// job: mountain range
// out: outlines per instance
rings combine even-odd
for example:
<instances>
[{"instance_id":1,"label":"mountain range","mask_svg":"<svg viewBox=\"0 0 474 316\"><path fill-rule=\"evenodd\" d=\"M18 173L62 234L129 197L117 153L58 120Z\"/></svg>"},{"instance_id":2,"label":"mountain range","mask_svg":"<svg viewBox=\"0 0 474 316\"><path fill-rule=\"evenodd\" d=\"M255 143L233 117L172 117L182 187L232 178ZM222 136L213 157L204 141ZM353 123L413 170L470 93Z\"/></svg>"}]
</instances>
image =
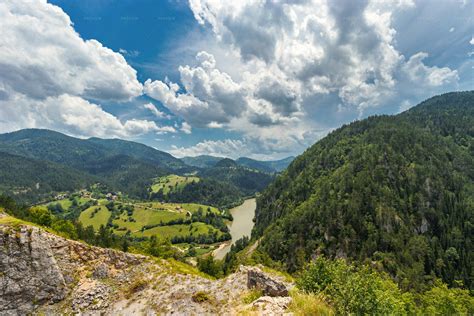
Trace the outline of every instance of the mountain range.
<instances>
[{"instance_id":1,"label":"mountain range","mask_svg":"<svg viewBox=\"0 0 474 316\"><path fill-rule=\"evenodd\" d=\"M275 160L265 161L257 160L245 157L241 157L235 160L235 163L240 166L269 173L275 173L283 171L291 162L295 158L294 156L290 156L279 160ZM201 168L207 168L215 166L218 162L224 159L230 159L228 158L206 155L198 155L200 156L188 157L184 157L180 159L185 163L190 166Z\"/></svg>"},{"instance_id":2,"label":"mountain range","mask_svg":"<svg viewBox=\"0 0 474 316\"><path fill-rule=\"evenodd\" d=\"M179 159L167 153L139 143L117 139L103 139L97 138L81 139L65 135L54 131L38 129L25 129L0 135L0 159L4 162L0 167L0 174L3 179L0 190L12 193L18 197L24 197L28 200L39 195L82 188L97 182L103 182L112 190L122 191L133 197L148 198L148 190L154 178L169 174L180 174L197 173L201 176L218 181L220 186L226 187L223 201L236 201L244 196L251 195L265 187L273 179L273 175L289 160L264 162L242 157L236 161L217 157L202 157ZM232 168L217 165L220 160L236 163ZM198 184L194 189L198 191L204 186L206 191L211 184L205 181ZM207 163L193 163L193 161L207 161ZM175 196L176 200L183 196ZM193 194L193 198L200 198ZM205 200L210 201L208 196Z\"/></svg>"}]
</instances>

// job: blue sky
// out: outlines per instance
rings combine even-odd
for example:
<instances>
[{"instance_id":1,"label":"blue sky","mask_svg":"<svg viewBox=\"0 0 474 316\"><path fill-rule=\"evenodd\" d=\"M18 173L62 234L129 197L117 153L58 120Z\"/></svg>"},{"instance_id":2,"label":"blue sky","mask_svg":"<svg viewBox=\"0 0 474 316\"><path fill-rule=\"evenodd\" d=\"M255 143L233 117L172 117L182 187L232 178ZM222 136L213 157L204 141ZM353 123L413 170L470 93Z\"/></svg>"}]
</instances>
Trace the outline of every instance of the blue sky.
<instances>
[{"instance_id":1,"label":"blue sky","mask_svg":"<svg viewBox=\"0 0 474 316\"><path fill-rule=\"evenodd\" d=\"M1 47L7 47L0 54L0 133L30 127L54 129L78 137L124 138L141 142L178 156L208 154L232 157L247 156L262 159L275 159L298 154L339 125L375 114L394 114L404 110L433 95L454 90L472 90L474 86L474 5L472 1L455 0L437 1L388 0L328 1L323 0L285 1L248 0L228 2L205 0L130 1L126 0L87 0L21 1L5 0L0 6Z\"/></svg>"}]
</instances>

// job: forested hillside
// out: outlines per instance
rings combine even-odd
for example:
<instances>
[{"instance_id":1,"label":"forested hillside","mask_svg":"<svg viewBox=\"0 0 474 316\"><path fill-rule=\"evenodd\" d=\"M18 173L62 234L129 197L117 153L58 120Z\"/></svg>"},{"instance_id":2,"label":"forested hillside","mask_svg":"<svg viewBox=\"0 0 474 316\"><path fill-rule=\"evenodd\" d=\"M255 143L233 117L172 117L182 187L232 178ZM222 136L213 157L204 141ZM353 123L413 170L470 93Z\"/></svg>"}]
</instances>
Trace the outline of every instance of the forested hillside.
<instances>
[{"instance_id":1,"label":"forested hillside","mask_svg":"<svg viewBox=\"0 0 474 316\"><path fill-rule=\"evenodd\" d=\"M235 163L240 166L245 167L259 171L269 173L273 173L280 172L285 169L291 162L295 158L292 156L286 158L278 160L271 160L265 161L261 160L257 160L246 157L241 157L235 160ZM184 157L180 159L188 165L200 168L210 168L216 166L217 163L224 159L228 159L229 158L218 157L206 155L202 155L194 157Z\"/></svg>"},{"instance_id":2,"label":"forested hillside","mask_svg":"<svg viewBox=\"0 0 474 316\"><path fill-rule=\"evenodd\" d=\"M72 191L84 188L91 183L98 182L104 184L109 191L119 191L133 198L164 200L175 202L198 202L222 207L237 204L243 197L252 195L266 187L273 178L272 172L264 172L238 165L234 160L211 157L203 157L204 160L215 159L215 166L200 168L190 166L169 154L139 143L117 139L101 139L97 138L83 139L74 138L54 131L38 129L26 129L15 132L0 135L0 157L5 163L0 166L0 175L4 175L0 184L0 191L14 196L18 200L33 202L40 201L44 194L53 194L57 192ZM151 195L149 189L155 179L170 174L188 175L197 173L204 180L165 197L156 192ZM14 173L21 166L20 172Z\"/></svg>"},{"instance_id":3,"label":"forested hillside","mask_svg":"<svg viewBox=\"0 0 474 316\"><path fill-rule=\"evenodd\" d=\"M199 174L203 177L210 178L219 181L228 183L238 188L243 195L252 195L266 188L268 184L272 181L274 177L272 174L240 166L233 160L226 158L220 161L212 168L203 169Z\"/></svg>"},{"instance_id":4,"label":"forested hillside","mask_svg":"<svg viewBox=\"0 0 474 316\"><path fill-rule=\"evenodd\" d=\"M133 158L146 161L164 169L169 169L180 168L186 166L183 162L167 153L155 149L139 143L117 139L101 139L97 138L83 139L74 138L54 131L38 129L25 129L19 131L0 135L0 151L6 152L42 160L52 161L82 170L89 171L92 167L91 165L102 159L122 155L126 155Z\"/></svg>"},{"instance_id":5,"label":"forested hillside","mask_svg":"<svg viewBox=\"0 0 474 316\"><path fill-rule=\"evenodd\" d=\"M21 195L23 199L37 199L53 191L59 192L62 191L73 190L80 187L84 187L98 181L98 178L58 164L5 153L0 153L0 177L1 181L0 186L0 191L4 192L13 196Z\"/></svg>"},{"instance_id":6,"label":"forested hillside","mask_svg":"<svg viewBox=\"0 0 474 316\"><path fill-rule=\"evenodd\" d=\"M342 257L369 263L390 273L404 289L418 289L440 277L451 286L463 283L473 289L474 253L472 237L474 230L474 91L458 93L450 93L432 98L399 115L373 117L341 127L318 142L295 160L284 173L273 182L257 200L256 223L253 233L254 238L263 236L259 247L273 259L282 262L288 271L295 271L319 253L331 257Z\"/></svg>"}]
</instances>

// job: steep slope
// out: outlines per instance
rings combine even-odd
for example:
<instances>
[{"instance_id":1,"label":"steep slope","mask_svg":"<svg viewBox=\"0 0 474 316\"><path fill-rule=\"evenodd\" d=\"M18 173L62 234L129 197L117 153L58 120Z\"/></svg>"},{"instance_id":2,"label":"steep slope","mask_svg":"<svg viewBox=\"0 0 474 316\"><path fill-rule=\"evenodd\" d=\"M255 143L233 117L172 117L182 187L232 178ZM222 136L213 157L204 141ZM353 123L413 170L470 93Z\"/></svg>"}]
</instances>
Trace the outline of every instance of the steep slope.
<instances>
[{"instance_id":1,"label":"steep slope","mask_svg":"<svg viewBox=\"0 0 474 316\"><path fill-rule=\"evenodd\" d=\"M27 159L33 160L44 165L60 167L65 170L58 171L56 176L52 176L51 182L61 183L61 188L57 185L53 187L49 186L52 191L62 191L82 188L85 181L81 181L81 187L75 178L92 179L105 183L113 190L121 191L135 197L144 198L148 196L147 188L151 185L152 178L167 174L172 170L188 168L185 164L167 153L159 151L145 145L133 142L116 139L107 140L95 138L85 140L72 137L53 131L37 129L27 129L0 135L0 153L14 155L19 158L15 161L10 157L8 164L0 164L0 173L10 174L11 166L20 164L22 160ZM24 179L27 183L30 178L38 177L34 173L36 168L31 163L18 174L17 180ZM7 186L6 180L2 182L3 186ZM57 181L57 177L61 177L61 181ZM45 172L50 173L47 168ZM63 172L68 169L68 173Z\"/></svg>"},{"instance_id":2,"label":"steep slope","mask_svg":"<svg viewBox=\"0 0 474 316\"><path fill-rule=\"evenodd\" d=\"M242 157L236 160L237 164L260 171L269 173L280 172L287 168L289 164L293 161L295 157L291 156L286 158L278 160L268 161L262 161L249 158L245 157Z\"/></svg>"},{"instance_id":3,"label":"steep slope","mask_svg":"<svg viewBox=\"0 0 474 316\"><path fill-rule=\"evenodd\" d=\"M271 161L263 161L264 164L278 172L280 172L287 168L288 166L295 158L294 156L291 156L283 159Z\"/></svg>"},{"instance_id":4,"label":"steep slope","mask_svg":"<svg viewBox=\"0 0 474 316\"><path fill-rule=\"evenodd\" d=\"M300 268L313 256L323 254L332 257L345 257L360 261L367 261L389 272L405 288L420 287L438 277L452 285L459 279L472 289L474 253L472 240L474 217L474 91L437 96L400 115L372 117L340 128L318 142L294 160L287 170L270 185L257 200L256 223L252 237L263 237L259 247L275 260L283 262L290 272Z\"/></svg>"},{"instance_id":5,"label":"steep slope","mask_svg":"<svg viewBox=\"0 0 474 316\"><path fill-rule=\"evenodd\" d=\"M92 163L99 157L104 157L107 153L105 149L81 139L67 136L58 132L48 130L36 129L25 129L19 131L0 135L0 151L23 156L35 159L49 161L62 164L66 166L83 170Z\"/></svg>"},{"instance_id":6,"label":"steep slope","mask_svg":"<svg viewBox=\"0 0 474 316\"><path fill-rule=\"evenodd\" d=\"M246 157L241 157L234 161L238 164L238 165L252 169L264 172L270 173L279 172L285 169L291 162L295 158L292 156L280 160L266 161L257 160ZM190 166L201 168L209 168L213 167L220 161L224 159L223 157L219 157L204 155L193 157L184 157L180 159L185 163Z\"/></svg>"}]
</instances>

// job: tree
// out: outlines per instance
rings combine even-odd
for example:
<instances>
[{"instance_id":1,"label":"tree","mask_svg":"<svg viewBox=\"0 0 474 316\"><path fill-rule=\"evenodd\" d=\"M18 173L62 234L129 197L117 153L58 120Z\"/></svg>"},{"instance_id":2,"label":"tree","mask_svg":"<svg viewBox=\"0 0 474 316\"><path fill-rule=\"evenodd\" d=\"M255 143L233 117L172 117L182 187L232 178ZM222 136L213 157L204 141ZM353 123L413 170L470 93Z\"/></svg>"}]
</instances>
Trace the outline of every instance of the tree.
<instances>
[{"instance_id":1,"label":"tree","mask_svg":"<svg viewBox=\"0 0 474 316\"><path fill-rule=\"evenodd\" d=\"M33 207L29 209L29 217L32 222L42 225L50 227L52 222L52 217L51 212L47 209L40 207Z\"/></svg>"}]
</instances>

